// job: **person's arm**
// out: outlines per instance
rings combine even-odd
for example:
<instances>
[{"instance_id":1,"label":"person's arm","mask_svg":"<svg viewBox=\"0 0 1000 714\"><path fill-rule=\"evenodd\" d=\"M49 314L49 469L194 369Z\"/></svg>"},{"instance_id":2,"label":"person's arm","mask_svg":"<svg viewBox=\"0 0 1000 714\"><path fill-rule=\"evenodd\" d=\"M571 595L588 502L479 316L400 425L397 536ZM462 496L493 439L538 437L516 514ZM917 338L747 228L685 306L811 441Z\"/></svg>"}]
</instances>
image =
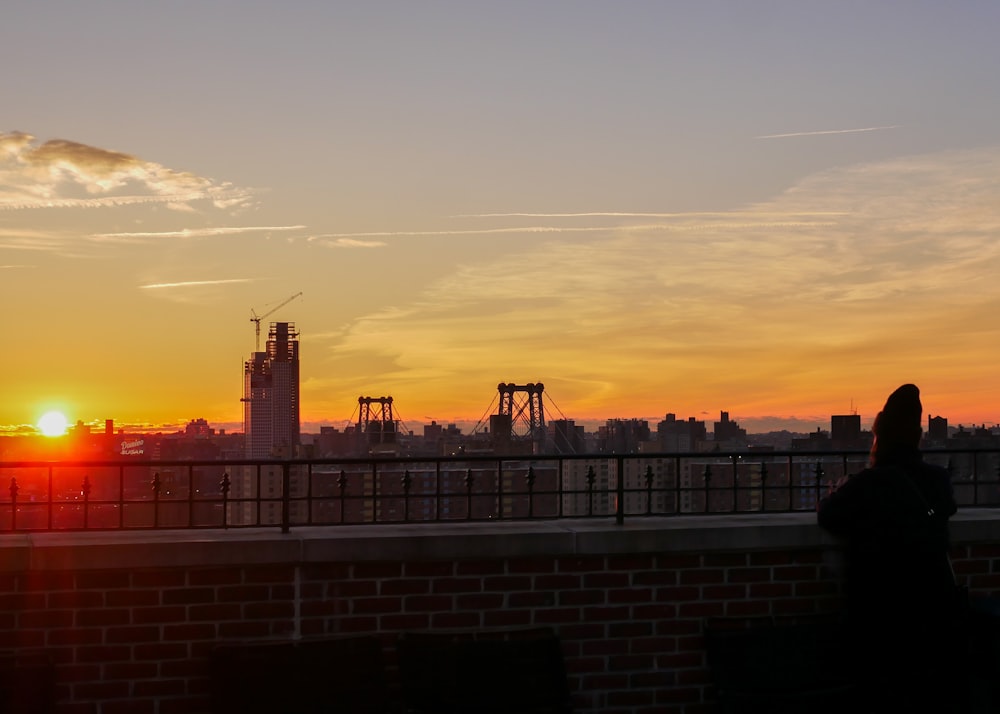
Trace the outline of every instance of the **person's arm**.
<instances>
[{"instance_id":1,"label":"person's arm","mask_svg":"<svg viewBox=\"0 0 1000 714\"><path fill-rule=\"evenodd\" d=\"M864 498L865 480L856 476L851 478L841 480L833 490L819 502L817 510L817 519L820 526L831 533L838 536L847 536L853 525L859 521L867 499Z\"/></svg>"}]
</instances>

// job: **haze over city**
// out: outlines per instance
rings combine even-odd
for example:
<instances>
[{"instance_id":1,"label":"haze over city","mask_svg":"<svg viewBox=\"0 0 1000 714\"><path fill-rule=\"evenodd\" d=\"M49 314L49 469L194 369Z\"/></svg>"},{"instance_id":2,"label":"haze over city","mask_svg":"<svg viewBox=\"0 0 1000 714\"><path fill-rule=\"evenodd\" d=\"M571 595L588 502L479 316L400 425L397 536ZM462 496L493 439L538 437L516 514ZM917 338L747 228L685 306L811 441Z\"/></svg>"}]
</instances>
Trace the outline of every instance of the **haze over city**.
<instances>
[{"instance_id":1,"label":"haze over city","mask_svg":"<svg viewBox=\"0 0 1000 714\"><path fill-rule=\"evenodd\" d=\"M293 321L301 334L302 431L350 420L359 395L392 395L405 422L475 423L489 406L499 382L541 382L561 414L581 422L623 417L661 419L666 412L712 420L724 409L749 430L813 430L854 409L868 425L891 390L905 381L920 384L926 414L944 414L952 424L997 423L1000 274L1000 97L996 89L1000 5L992 3L717 2L293 3L144 4L13 1L0 24L0 60L5 66L0 117L0 293L4 307L0 423L7 432L31 431L53 409L74 421L170 430L198 417L229 429L241 423L242 365L254 348L253 313L274 320Z\"/></svg>"}]
</instances>

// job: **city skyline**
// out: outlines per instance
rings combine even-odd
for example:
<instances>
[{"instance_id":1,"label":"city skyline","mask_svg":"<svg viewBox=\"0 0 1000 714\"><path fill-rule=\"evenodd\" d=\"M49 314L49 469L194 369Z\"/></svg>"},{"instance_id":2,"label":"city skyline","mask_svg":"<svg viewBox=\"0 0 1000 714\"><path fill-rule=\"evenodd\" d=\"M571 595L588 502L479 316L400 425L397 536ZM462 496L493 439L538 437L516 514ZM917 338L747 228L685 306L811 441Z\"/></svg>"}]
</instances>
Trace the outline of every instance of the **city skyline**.
<instances>
[{"instance_id":1,"label":"city skyline","mask_svg":"<svg viewBox=\"0 0 1000 714\"><path fill-rule=\"evenodd\" d=\"M236 370L254 349L253 320L301 292L269 319L295 321L300 334L302 425L344 424L361 394L392 394L407 422L476 423L501 382L544 382L561 414L582 423L613 417L659 419L668 411L712 421L723 409L754 432L781 423L806 432L854 408L868 424L890 391L905 381L920 385L926 414L945 415L952 424L997 424L1000 284L993 277L1000 268L1000 98L994 88L1000 6L973 2L856 4L778 1L748 7L734 2L614 5L597 2L474 4L380 2L344 7L323 3L134 7L108 1L79 6L14 0L0 29L0 57L9 68L0 120L0 290L5 308L0 430L31 430L52 409L75 421L177 427L199 416L214 424L240 424L242 386Z\"/></svg>"}]
</instances>

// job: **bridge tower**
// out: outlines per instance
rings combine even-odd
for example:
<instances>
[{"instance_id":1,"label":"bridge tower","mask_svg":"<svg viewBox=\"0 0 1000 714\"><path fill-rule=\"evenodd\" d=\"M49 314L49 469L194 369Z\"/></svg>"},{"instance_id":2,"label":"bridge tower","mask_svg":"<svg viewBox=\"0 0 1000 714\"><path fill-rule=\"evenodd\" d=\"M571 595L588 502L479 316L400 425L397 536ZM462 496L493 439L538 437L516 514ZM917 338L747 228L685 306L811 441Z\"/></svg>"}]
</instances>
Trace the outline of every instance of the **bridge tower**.
<instances>
[{"instance_id":1,"label":"bridge tower","mask_svg":"<svg viewBox=\"0 0 1000 714\"><path fill-rule=\"evenodd\" d=\"M357 426L357 432L364 450L384 448L388 445L394 445L396 441L396 421L393 415L393 400L392 396L384 397L377 397L360 396L358 400L359 404L359 414Z\"/></svg>"},{"instance_id":2,"label":"bridge tower","mask_svg":"<svg viewBox=\"0 0 1000 714\"><path fill-rule=\"evenodd\" d=\"M540 449L544 444L546 433L543 399L544 384L540 383L531 383L524 385L518 385L511 383L500 383L498 387L499 397L498 413L491 419L491 430L495 439L508 438L512 441L533 442Z\"/></svg>"}]
</instances>

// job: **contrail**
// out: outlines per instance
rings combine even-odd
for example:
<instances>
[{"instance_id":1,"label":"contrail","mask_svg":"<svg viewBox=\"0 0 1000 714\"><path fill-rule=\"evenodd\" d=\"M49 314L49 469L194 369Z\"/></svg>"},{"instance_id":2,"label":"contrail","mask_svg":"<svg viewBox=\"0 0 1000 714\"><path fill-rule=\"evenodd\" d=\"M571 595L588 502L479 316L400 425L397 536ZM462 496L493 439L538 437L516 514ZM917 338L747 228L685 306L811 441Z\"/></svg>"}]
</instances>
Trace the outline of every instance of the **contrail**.
<instances>
[{"instance_id":1,"label":"contrail","mask_svg":"<svg viewBox=\"0 0 1000 714\"><path fill-rule=\"evenodd\" d=\"M790 133L757 136L755 139L771 139L809 136L842 134L868 132L898 128L902 125L890 125L888 126L880 126L864 128L837 130L832 130Z\"/></svg>"},{"instance_id":2,"label":"contrail","mask_svg":"<svg viewBox=\"0 0 1000 714\"><path fill-rule=\"evenodd\" d=\"M194 281L140 285L139 288L144 289L158 289L180 287L198 286L253 282L253 279L230 279L216 280Z\"/></svg>"}]
</instances>

